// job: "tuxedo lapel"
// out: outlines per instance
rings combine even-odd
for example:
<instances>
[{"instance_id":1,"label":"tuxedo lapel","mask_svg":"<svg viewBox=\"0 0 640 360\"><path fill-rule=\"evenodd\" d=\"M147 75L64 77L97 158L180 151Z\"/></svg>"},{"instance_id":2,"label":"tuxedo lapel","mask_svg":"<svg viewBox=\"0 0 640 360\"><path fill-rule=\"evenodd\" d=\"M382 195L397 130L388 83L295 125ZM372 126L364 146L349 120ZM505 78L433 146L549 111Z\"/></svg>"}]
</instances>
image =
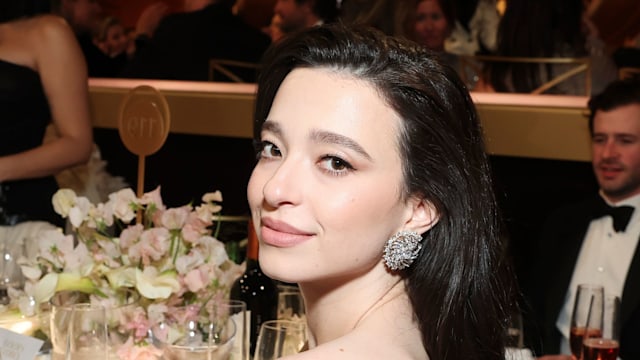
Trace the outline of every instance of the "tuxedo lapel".
<instances>
[{"instance_id":1,"label":"tuxedo lapel","mask_svg":"<svg viewBox=\"0 0 640 360\"><path fill-rule=\"evenodd\" d=\"M640 242L636 247L633 259L626 277L622 297L620 320L622 325L624 325L634 311L640 307Z\"/></svg>"},{"instance_id":2,"label":"tuxedo lapel","mask_svg":"<svg viewBox=\"0 0 640 360\"><path fill-rule=\"evenodd\" d=\"M591 215L596 205L597 198L593 198L576 205L564 208L550 217L541 234L541 242L542 246L539 250L539 254L536 260L538 273L534 275L538 278L537 293L532 296L543 298L543 318L542 322L545 346L544 353L558 353L561 335L555 325L559 314L564 304L566 294L571 281L576 262L585 236L591 220Z\"/></svg>"}]
</instances>

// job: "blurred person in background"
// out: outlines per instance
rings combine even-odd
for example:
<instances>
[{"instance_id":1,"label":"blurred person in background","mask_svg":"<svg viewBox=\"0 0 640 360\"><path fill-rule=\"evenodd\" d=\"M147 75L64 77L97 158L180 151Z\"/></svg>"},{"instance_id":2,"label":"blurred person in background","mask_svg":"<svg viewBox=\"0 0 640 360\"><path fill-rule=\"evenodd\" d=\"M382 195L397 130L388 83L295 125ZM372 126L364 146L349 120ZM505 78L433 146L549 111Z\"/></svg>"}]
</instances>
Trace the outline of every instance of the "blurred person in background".
<instances>
[{"instance_id":1,"label":"blurred person in background","mask_svg":"<svg viewBox=\"0 0 640 360\"><path fill-rule=\"evenodd\" d=\"M414 26L413 40L438 54L443 61L456 70L458 74L463 75L462 70L465 76L461 76L465 81L468 89L473 89L478 76L471 67L463 67L459 55L446 51L446 42L452 32L453 26L457 23L456 18L455 10L452 2L448 0L418 0L415 10L415 15L412 19Z\"/></svg>"},{"instance_id":2,"label":"blurred person in background","mask_svg":"<svg viewBox=\"0 0 640 360\"><path fill-rule=\"evenodd\" d=\"M274 9L274 13L280 17L281 23L280 27L283 33L287 34L313 26L321 25L325 23L331 23L338 17L339 9L336 0L277 0Z\"/></svg>"},{"instance_id":3,"label":"blurred person in background","mask_svg":"<svg viewBox=\"0 0 640 360\"><path fill-rule=\"evenodd\" d=\"M163 18L152 36L144 47L138 50L120 76L131 78L208 81L210 60L216 58L254 63L258 63L263 53L271 42L269 37L260 30L247 24L232 12L233 0L184 0L185 12L171 14ZM254 81L249 71L244 80Z\"/></svg>"},{"instance_id":4,"label":"blurred person in background","mask_svg":"<svg viewBox=\"0 0 640 360\"><path fill-rule=\"evenodd\" d=\"M538 355L546 355L541 360L564 359L571 360L569 340L570 324L577 285L586 283L604 286L605 294L619 296L621 301L619 325L620 337L619 358L626 360L640 359L640 248L639 244L640 227L640 78L613 81L603 92L591 98L588 104L593 172L599 186L599 192L576 203L569 204L555 210L542 225L536 246L537 250L531 256L533 263L528 274L530 278L522 288L525 294L524 314L525 324L524 334L528 345ZM619 207L620 217L611 209Z\"/></svg>"},{"instance_id":5,"label":"blurred person in background","mask_svg":"<svg viewBox=\"0 0 640 360\"><path fill-rule=\"evenodd\" d=\"M66 19L76 35L87 64L89 77L118 77L123 67L122 60L104 53L94 42L94 35L100 32L100 28L103 17L103 10L98 0L51 0L51 12ZM146 8L140 17L136 25L136 35L151 36L166 11L166 6L160 2Z\"/></svg>"},{"instance_id":6,"label":"blurred person in background","mask_svg":"<svg viewBox=\"0 0 640 360\"><path fill-rule=\"evenodd\" d=\"M611 57L604 51L604 43L599 39L597 30L586 16L583 0L567 0L563 1L549 0L509 0L504 14L499 25L496 55L510 57L565 57L572 58L589 57L591 61L591 92L596 93L601 92L607 84L617 78L615 66ZM534 90L557 75L569 70L574 65L556 64L486 62L483 76L483 87L488 91L528 93ZM560 83L548 92L552 93L575 95L585 95L585 75L576 75Z\"/></svg>"},{"instance_id":7,"label":"blurred person in background","mask_svg":"<svg viewBox=\"0 0 640 360\"><path fill-rule=\"evenodd\" d=\"M44 221L63 226L62 218L55 213L50 199L58 188L54 175L75 165L85 163L89 158L92 147L92 131L89 112L87 73L85 61L72 30L62 18L50 15L30 16L24 17L24 13L9 15L7 8L10 4L1 2L0 9L5 21L0 24L0 77L0 107L3 113L0 125L0 224L11 225L26 221ZM44 143L45 131L51 123L56 131L56 137Z\"/></svg>"},{"instance_id":8,"label":"blurred person in background","mask_svg":"<svg viewBox=\"0 0 640 360\"><path fill-rule=\"evenodd\" d=\"M388 35L405 38L413 38L414 31L412 19L414 18L416 8L417 0L400 1L390 0L343 0L341 4L339 17L341 21L347 24L354 24L374 27Z\"/></svg>"},{"instance_id":9,"label":"blurred person in background","mask_svg":"<svg viewBox=\"0 0 640 360\"><path fill-rule=\"evenodd\" d=\"M496 48L497 33L500 20L500 15L498 11L498 7L495 0L445 0L452 3L455 10L456 20L454 24L450 35L445 42L445 47L446 51L454 54L463 55L490 54L494 52Z\"/></svg>"}]
</instances>

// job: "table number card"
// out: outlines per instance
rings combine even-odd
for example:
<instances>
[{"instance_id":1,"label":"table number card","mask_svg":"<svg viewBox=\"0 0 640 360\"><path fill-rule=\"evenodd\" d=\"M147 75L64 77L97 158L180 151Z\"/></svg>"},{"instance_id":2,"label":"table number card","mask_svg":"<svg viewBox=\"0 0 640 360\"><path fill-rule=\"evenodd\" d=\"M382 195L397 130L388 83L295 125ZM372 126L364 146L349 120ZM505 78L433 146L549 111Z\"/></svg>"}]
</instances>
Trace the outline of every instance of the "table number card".
<instances>
[{"instance_id":1,"label":"table number card","mask_svg":"<svg viewBox=\"0 0 640 360\"><path fill-rule=\"evenodd\" d=\"M36 356L43 344L43 341L32 337L19 334L3 328L0 328L0 359L5 360L33 360Z\"/></svg>"},{"instance_id":2,"label":"table number card","mask_svg":"<svg viewBox=\"0 0 640 360\"><path fill-rule=\"evenodd\" d=\"M119 114L118 127L120 137L127 149L133 153L139 156L138 169L138 183L137 194L140 198L144 192L144 158L158 151L163 145L169 133L170 127L170 116L169 107L165 98L160 92L151 86L141 85L131 90L122 103Z\"/></svg>"}]
</instances>

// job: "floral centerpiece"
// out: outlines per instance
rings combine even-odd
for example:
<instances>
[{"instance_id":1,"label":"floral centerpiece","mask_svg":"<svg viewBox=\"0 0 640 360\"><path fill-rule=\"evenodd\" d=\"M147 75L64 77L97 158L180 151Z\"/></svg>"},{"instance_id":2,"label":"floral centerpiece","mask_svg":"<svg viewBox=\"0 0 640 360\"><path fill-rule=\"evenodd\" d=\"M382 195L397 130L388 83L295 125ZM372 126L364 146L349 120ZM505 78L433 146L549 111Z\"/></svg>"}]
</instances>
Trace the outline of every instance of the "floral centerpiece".
<instances>
[{"instance_id":1,"label":"floral centerpiece","mask_svg":"<svg viewBox=\"0 0 640 360\"><path fill-rule=\"evenodd\" d=\"M117 351L120 358L145 358L159 354L150 343L150 330L164 321L166 314L185 306L204 305L227 299L233 282L243 271L243 267L228 259L224 244L212 235L216 215L220 213L221 192L207 193L202 198L202 204L168 208L163 204L159 188L138 198L130 188L111 193L107 202L96 204L68 189L60 189L52 198L55 211L68 220L73 232L65 234L58 229L41 232L35 240L37 244L37 257L22 260L22 268L26 281L24 292L37 303L45 303L63 291L74 291L89 295L91 302L111 307L126 293L137 294L136 309L119 322L120 330L127 331L128 339Z\"/></svg>"}]
</instances>

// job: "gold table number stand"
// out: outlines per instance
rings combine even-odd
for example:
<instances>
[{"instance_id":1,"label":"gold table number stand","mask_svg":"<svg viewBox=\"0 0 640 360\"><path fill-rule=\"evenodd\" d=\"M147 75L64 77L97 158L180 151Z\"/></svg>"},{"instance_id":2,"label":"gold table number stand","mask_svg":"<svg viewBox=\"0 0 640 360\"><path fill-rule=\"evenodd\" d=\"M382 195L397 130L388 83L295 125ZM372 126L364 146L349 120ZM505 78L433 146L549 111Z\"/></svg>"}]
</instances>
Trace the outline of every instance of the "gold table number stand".
<instances>
[{"instance_id":1,"label":"gold table number stand","mask_svg":"<svg viewBox=\"0 0 640 360\"><path fill-rule=\"evenodd\" d=\"M141 85L131 90L122 102L119 113L118 126L119 136L127 149L138 156L137 196L141 197L144 192L145 157L158 151L166 141L170 128L170 115L168 103L163 95L155 88L145 85Z\"/></svg>"}]
</instances>

